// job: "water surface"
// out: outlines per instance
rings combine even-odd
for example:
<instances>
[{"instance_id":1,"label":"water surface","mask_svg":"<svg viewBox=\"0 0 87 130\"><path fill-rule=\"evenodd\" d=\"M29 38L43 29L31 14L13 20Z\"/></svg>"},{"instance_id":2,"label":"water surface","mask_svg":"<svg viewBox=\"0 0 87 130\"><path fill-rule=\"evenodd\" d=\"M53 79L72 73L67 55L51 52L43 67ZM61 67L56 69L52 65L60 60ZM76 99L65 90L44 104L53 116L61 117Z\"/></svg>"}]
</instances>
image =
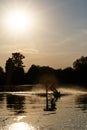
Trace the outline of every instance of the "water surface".
<instances>
[{"instance_id":1,"label":"water surface","mask_svg":"<svg viewBox=\"0 0 87 130\"><path fill-rule=\"evenodd\" d=\"M87 130L87 92L75 90L67 89L60 89L60 90L63 95L57 100L56 105L57 108L56 111L44 111L45 105L45 98L42 90L38 91L20 92L0 92L0 130ZM42 94L42 95L40 94L41 92Z\"/></svg>"}]
</instances>

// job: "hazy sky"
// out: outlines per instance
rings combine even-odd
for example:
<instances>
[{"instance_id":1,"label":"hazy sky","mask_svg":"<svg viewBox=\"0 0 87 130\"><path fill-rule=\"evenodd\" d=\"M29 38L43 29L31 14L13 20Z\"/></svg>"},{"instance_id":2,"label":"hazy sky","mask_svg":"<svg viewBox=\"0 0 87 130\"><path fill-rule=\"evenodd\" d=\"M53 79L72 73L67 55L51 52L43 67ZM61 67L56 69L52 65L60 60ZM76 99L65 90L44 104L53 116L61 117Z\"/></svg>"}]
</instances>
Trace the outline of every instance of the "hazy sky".
<instances>
[{"instance_id":1,"label":"hazy sky","mask_svg":"<svg viewBox=\"0 0 87 130\"><path fill-rule=\"evenodd\" d=\"M26 57L24 61L26 68L30 68L31 64L50 66L54 68L64 68L70 66L72 66L73 61L74 61L82 56L87 56L87 4L87 0L0 0L0 30L0 65L4 68L6 60L10 57L13 52L21 52ZM7 26L5 21L7 17L6 16L11 13L13 9L19 9L20 11L25 10L27 15L31 18L31 22L30 26L25 26L27 27L23 30L19 28L19 30L17 29L13 30L12 27L8 23Z\"/></svg>"}]
</instances>

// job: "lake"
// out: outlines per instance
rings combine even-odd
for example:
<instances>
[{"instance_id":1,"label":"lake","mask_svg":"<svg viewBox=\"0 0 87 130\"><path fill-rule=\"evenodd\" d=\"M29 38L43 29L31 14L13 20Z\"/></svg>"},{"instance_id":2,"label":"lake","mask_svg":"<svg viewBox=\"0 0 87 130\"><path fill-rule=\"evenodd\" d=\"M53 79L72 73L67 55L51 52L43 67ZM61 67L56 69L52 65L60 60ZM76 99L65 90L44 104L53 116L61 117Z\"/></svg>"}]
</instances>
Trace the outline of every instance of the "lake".
<instances>
[{"instance_id":1,"label":"lake","mask_svg":"<svg viewBox=\"0 0 87 130\"><path fill-rule=\"evenodd\" d=\"M60 88L60 92L62 93L62 96L57 100L56 105L56 110L54 111L44 111L46 101L44 94L44 90L37 90L18 92L0 92L0 130L87 130L87 92L73 89L68 89Z\"/></svg>"}]
</instances>

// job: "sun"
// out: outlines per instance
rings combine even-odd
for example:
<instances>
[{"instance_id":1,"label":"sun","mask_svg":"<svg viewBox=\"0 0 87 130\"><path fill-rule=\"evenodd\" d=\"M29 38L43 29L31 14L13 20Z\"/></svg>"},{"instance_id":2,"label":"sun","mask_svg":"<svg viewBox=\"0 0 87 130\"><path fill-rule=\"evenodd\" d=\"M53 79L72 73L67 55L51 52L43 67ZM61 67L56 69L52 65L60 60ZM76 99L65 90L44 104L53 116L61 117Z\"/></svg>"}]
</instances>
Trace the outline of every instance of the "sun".
<instances>
[{"instance_id":1,"label":"sun","mask_svg":"<svg viewBox=\"0 0 87 130\"><path fill-rule=\"evenodd\" d=\"M8 23L11 28L17 29L21 29L25 28L27 24L27 20L28 20L25 14L21 12L17 11L16 13L16 11L12 13L9 15Z\"/></svg>"},{"instance_id":2,"label":"sun","mask_svg":"<svg viewBox=\"0 0 87 130\"><path fill-rule=\"evenodd\" d=\"M32 17L28 14L29 13L23 10L21 10L15 9L17 10L12 10L9 12L8 13L6 17L6 25L8 28L8 29L13 31L20 32L25 31L27 28L32 26L33 21Z\"/></svg>"}]
</instances>

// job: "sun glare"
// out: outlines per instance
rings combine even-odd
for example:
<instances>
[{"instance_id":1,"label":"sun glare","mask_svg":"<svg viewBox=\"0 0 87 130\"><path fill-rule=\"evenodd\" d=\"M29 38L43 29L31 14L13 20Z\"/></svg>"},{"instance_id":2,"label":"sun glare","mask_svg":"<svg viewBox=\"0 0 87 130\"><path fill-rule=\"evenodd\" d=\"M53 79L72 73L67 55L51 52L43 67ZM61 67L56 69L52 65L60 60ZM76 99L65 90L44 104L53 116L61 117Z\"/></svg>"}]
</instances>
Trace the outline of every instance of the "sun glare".
<instances>
[{"instance_id":1,"label":"sun glare","mask_svg":"<svg viewBox=\"0 0 87 130\"><path fill-rule=\"evenodd\" d=\"M8 13L6 17L6 25L8 28L9 29L13 31L15 31L19 32L24 31L29 27L30 28L31 27L33 23L33 19L31 17L28 13L29 12L27 12L20 10L16 10L8 12Z\"/></svg>"},{"instance_id":2,"label":"sun glare","mask_svg":"<svg viewBox=\"0 0 87 130\"><path fill-rule=\"evenodd\" d=\"M34 130L36 129L32 126L27 124L28 123L21 122L17 122L19 123L15 123L9 126L9 130Z\"/></svg>"}]
</instances>

